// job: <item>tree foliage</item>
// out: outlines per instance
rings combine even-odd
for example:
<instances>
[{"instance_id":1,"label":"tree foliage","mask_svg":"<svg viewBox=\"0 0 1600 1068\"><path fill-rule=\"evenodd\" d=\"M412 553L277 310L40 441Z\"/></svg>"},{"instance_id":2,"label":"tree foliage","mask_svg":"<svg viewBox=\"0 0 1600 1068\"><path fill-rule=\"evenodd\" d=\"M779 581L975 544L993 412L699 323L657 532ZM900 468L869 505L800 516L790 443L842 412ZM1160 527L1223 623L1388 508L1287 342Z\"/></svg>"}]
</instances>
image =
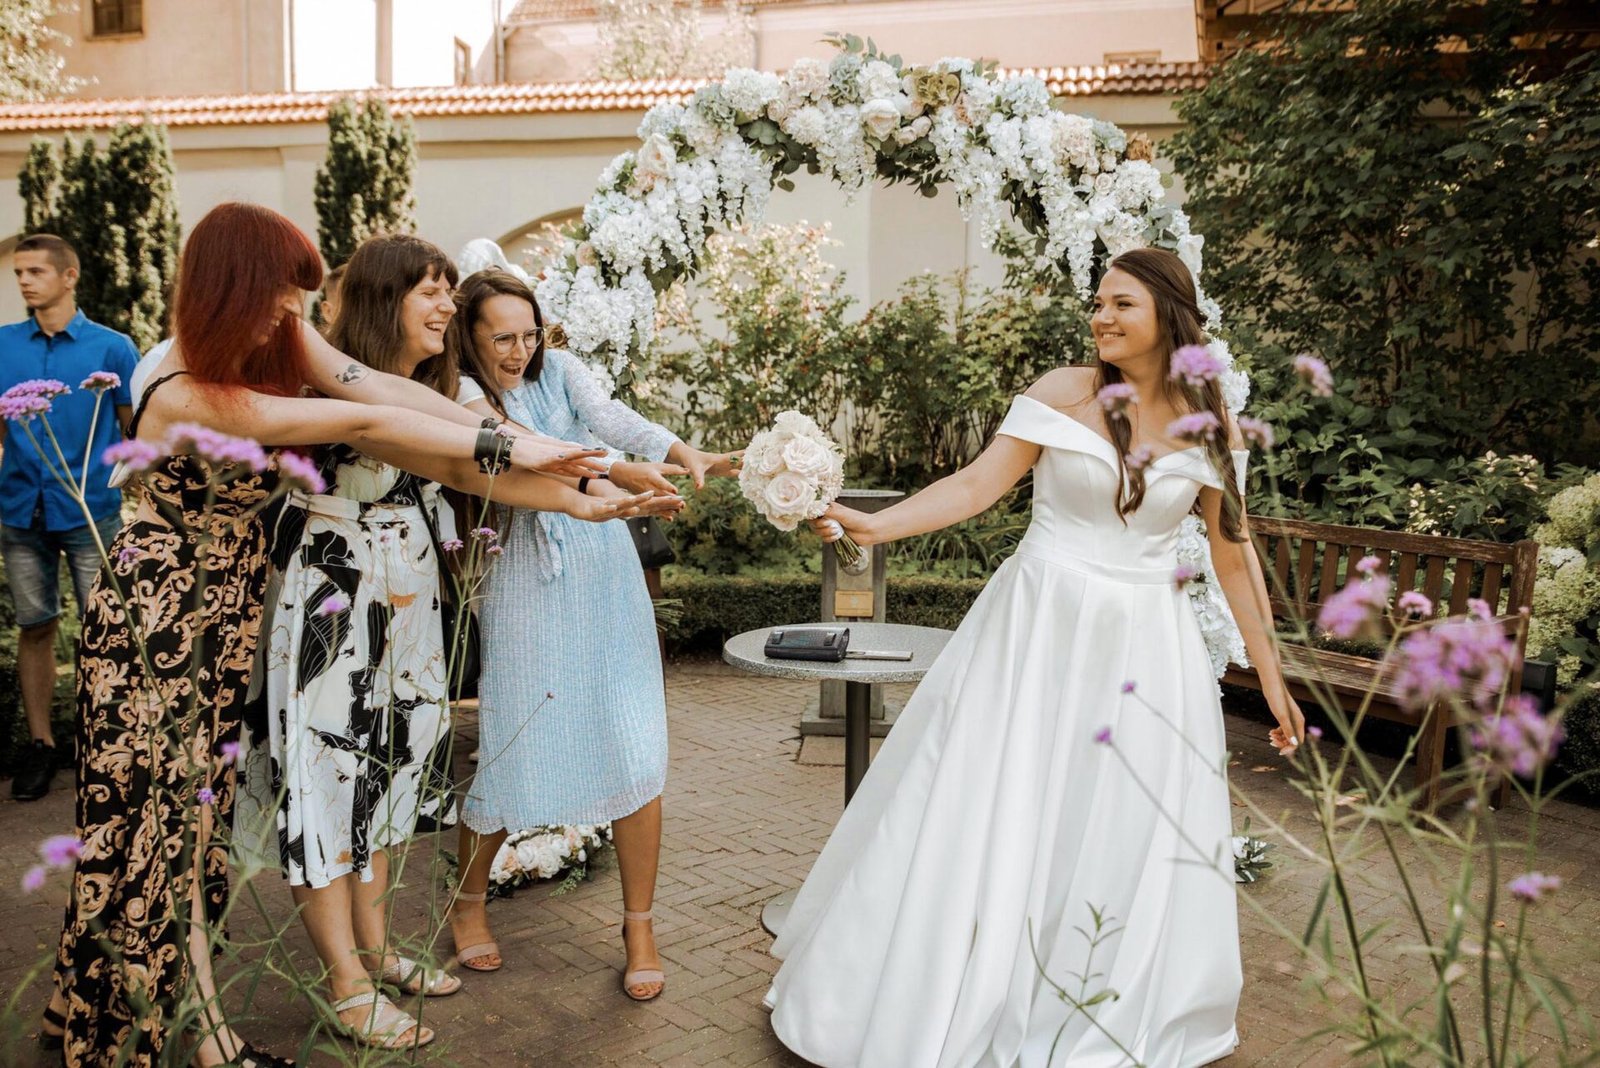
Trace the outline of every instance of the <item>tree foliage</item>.
<instances>
[{"instance_id":1,"label":"tree foliage","mask_svg":"<svg viewBox=\"0 0 1600 1068\"><path fill-rule=\"evenodd\" d=\"M148 348L163 336L172 286L176 276L180 234L172 155L165 128L154 123L118 124L103 151L92 138L67 137L61 147L46 139L35 139L18 177L26 232L53 232L72 244L80 256L81 274L76 293L78 304L91 319L129 334L141 349Z\"/></svg>"},{"instance_id":2,"label":"tree foliage","mask_svg":"<svg viewBox=\"0 0 1600 1068\"><path fill-rule=\"evenodd\" d=\"M329 268L344 264L363 240L376 234L414 232L416 227L413 186L417 161L415 131L409 116L396 120L383 100L372 97L361 103L345 96L328 110L329 142L326 158L315 175L315 193L319 246Z\"/></svg>"},{"instance_id":3,"label":"tree foliage","mask_svg":"<svg viewBox=\"0 0 1600 1068\"><path fill-rule=\"evenodd\" d=\"M602 78L629 79L684 77L721 77L729 68L750 63L755 45L751 15L733 0L724 0L725 27L718 35L707 35L702 22L703 10L702 0L602 0L596 6L601 46L597 72Z\"/></svg>"},{"instance_id":4,"label":"tree foliage","mask_svg":"<svg viewBox=\"0 0 1600 1068\"><path fill-rule=\"evenodd\" d=\"M65 74L65 61L59 49L70 43L70 39L48 25L48 19L66 9L58 0L5 0L0 5L0 102L34 102L64 95L82 86L84 81Z\"/></svg>"},{"instance_id":5,"label":"tree foliage","mask_svg":"<svg viewBox=\"0 0 1600 1068\"><path fill-rule=\"evenodd\" d=\"M1521 0L1491 0L1464 8L1421 0L1366 0L1312 19L1285 19L1216 70L1207 87L1177 104L1185 125L1167 147L1188 188L1187 208L1207 240L1208 287L1229 310L1231 326L1254 345L1259 367L1298 351L1316 351L1345 382L1355 420L1376 424L1390 439L1381 451L1403 478L1443 478L1440 456L1527 450L1545 461L1596 462L1600 450L1593 414L1600 397L1599 203L1593 195L1593 176L1600 171L1600 65L1592 55L1553 72L1517 43L1530 15ZM1292 453L1283 459L1297 493L1326 504L1321 479L1356 456L1319 457L1301 464ZM1292 418L1279 437L1318 434L1317 415L1298 425L1287 411L1270 414Z\"/></svg>"}]
</instances>

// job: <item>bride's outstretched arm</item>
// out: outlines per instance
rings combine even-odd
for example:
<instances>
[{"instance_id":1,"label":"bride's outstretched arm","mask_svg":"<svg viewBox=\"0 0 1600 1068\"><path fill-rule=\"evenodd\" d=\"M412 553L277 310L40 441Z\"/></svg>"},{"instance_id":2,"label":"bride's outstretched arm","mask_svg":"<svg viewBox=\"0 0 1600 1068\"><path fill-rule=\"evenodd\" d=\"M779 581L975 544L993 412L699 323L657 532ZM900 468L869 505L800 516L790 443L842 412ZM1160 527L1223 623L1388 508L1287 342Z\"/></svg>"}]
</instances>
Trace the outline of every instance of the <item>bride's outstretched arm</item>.
<instances>
[{"instance_id":1,"label":"bride's outstretched arm","mask_svg":"<svg viewBox=\"0 0 1600 1068\"><path fill-rule=\"evenodd\" d=\"M1036 444L1001 434L971 464L884 511L868 514L836 504L812 525L825 541L834 541L847 532L860 546L882 543L946 527L979 514L995 504L1036 462L1042 449Z\"/></svg>"},{"instance_id":2,"label":"bride's outstretched arm","mask_svg":"<svg viewBox=\"0 0 1600 1068\"><path fill-rule=\"evenodd\" d=\"M1244 640L1246 651L1259 676L1269 706L1279 725L1268 736L1282 755L1290 755L1305 738L1305 717L1286 685L1271 625L1272 615L1269 596L1252 539L1249 535L1248 516L1240 517L1245 541L1233 543L1222 532L1221 512L1222 492L1207 488L1200 493L1201 512L1206 523L1214 573Z\"/></svg>"}]
</instances>

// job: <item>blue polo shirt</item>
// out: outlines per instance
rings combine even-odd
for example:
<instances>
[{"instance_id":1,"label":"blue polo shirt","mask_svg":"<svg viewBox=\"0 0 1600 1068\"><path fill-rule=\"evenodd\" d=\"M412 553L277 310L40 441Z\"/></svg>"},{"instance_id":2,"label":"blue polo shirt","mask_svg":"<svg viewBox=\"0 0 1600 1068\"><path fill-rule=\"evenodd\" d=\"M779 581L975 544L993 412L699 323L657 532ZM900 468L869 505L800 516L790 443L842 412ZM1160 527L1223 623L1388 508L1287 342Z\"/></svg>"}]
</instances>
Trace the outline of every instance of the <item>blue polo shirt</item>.
<instances>
[{"instance_id":1,"label":"blue polo shirt","mask_svg":"<svg viewBox=\"0 0 1600 1068\"><path fill-rule=\"evenodd\" d=\"M30 430L53 461L55 455L39 419L47 418L75 479L83 470L86 445L92 458L88 471L85 497L97 521L119 510L122 493L108 485L110 468L100 460L105 449L123 438L114 409L131 405L130 378L139 357L129 336L93 322L79 310L62 331L48 337L32 318L0 328L0 392L30 379L58 379L72 391L55 399L48 415L33 420ZM62 531L86 526L82 508L47 469L28 434L8 421L4 425L4 455L0 467L0 524L29 529L40 510L45 530ZM119 374L122 385L106 394L95 417L95 394L78 386L96 370Z\"/></svg>"}]
</instances>

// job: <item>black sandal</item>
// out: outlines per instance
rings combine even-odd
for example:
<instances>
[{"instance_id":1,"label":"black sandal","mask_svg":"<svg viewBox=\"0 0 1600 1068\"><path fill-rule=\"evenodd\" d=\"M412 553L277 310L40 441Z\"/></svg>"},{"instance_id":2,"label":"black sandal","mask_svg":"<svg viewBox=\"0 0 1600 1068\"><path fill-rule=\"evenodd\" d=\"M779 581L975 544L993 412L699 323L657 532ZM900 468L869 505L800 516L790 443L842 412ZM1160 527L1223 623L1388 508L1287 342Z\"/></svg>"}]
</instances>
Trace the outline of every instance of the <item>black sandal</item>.
<instances>
[{"instance_id":1,"label":"black sandal","mask_svg":"<svg viewBox=\"0 0 1600 1068\"><path fill-rule=\"evenodd\" d=\"M52 1051L61 1049L64 1044L66 1020L62 1015L51 1007L47 1006L42 1015L42 1023L50 1025L58 1029L54 1034L41 1026L38 1041L41 1048Z\"/></svg>"},{"instance_id":2,"label":"black sandal","mask_svg":"<svg viewBox=\"0 0 1600 1068\"><path fill-rule=\"evenodd\" d=\"M226 1062L224 1068L295 1068L295 1062L255 1048L251 1043L245 1042L233 1059Z\"/></svg>"}]
</instances>

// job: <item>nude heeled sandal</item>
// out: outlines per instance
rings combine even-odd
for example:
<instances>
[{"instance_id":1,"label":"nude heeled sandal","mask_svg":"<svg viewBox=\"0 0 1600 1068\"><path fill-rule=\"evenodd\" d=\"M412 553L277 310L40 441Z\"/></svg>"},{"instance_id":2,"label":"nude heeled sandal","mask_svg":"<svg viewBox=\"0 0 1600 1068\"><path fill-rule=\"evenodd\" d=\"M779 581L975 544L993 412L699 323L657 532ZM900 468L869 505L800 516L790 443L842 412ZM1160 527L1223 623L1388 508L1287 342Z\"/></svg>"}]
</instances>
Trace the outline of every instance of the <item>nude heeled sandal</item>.
<instances>
[{"instance_id":1,"label":"nude heeled sandal","mask_svg":"<svg viewBox=\"0 0 1600 1068\"><path fill-rule=\"evenodd\" d=\"M641 969L634 971L625 971L622 977L622 987L624 992L630 999L640 1002L645 1002L657 999L665 990L665 975L661 969ZM635 912L623 910L624 924L622 928L625 952L627 939L625 922L653 922L653 911ZM654 983L661 984L653 993L641 996L633 993L631 987Z\"/></svg>"},{"instance_id":2,"label":"nude heeled sandal","mask_svg":"<svg viewBox=\"0 0 1600 1068\"><path fill-rule=\"evenodd\" d=\"M491 972L500 970L504 960L491 966L477 965L470 962L491 956L501 957L497 942L492 940L458 948L456 954L457 961L465 968L479 972ZM457 890L455 900L470 902L486 902L488 898L487 892L475 894ZM455 934L452 928L452 940Z\"/></svg>"}]
</instances>

